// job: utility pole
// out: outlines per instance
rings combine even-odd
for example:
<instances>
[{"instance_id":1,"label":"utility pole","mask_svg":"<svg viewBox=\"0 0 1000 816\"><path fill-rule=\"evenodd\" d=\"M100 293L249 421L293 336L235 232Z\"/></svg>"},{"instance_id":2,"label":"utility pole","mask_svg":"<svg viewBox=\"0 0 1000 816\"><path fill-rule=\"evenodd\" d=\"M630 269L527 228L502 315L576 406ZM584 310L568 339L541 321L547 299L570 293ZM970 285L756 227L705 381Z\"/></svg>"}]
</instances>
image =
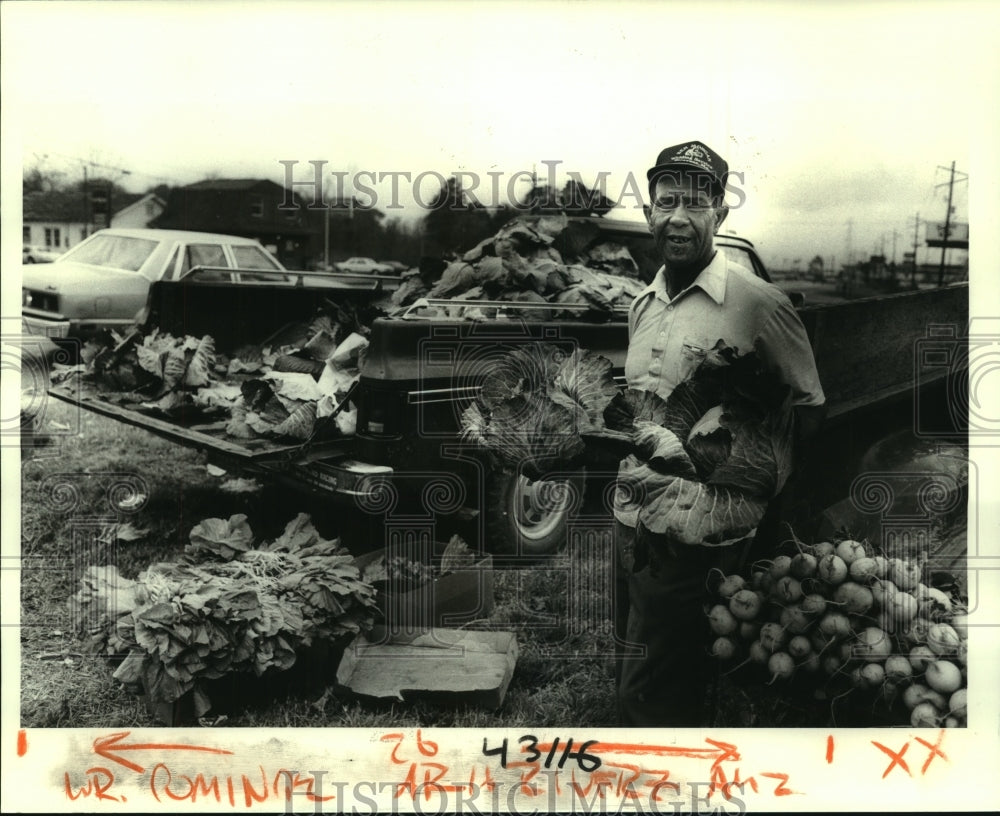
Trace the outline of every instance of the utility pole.
<instances>
[{"instance_id":1,"label":"utility pole","mask_svg":"<svg viewBox=\"0 0 1000 816\"><path fill-rule=\"evenodd\" d=\"M92 234L94 222L94 210L88 175L88 166L116 171L118 177L131 175L131 171L121 168L82 159L76 159L81 162L83 173L83 192L85 204L86 230L88 236ZM112 214L112 195L115 179L105 177L103 192L107 199L104 227L110 227ZM98 190L101 190L100 177L98 177Z\"/></svg>"},{"instance_id":2,"label":"utility pole","mask_svg":"<svg viewBox=\"0 0 1000 816\"><path fill-rule=\"evenodd\" d=\"M916 288L917 257L918 241L918 234L920 222L919 211L915 217L914 229L913 252L913 259L912 278L913 288Z\"/></svg>"},{"instance_id":3,"label":"utility pole","mask_svg":"<svg viewBox=\"0 0 1000 816\"><path fill-rule=\"evenodd\" d=\"M950 230L950 222L955 169L955 161L952 161L950 169L950 178L948 186L948 200L946 212L946 217L938 275L938 287L942 286L944 273L945 260Z\"/></svg>"},{"instance_id":4,"label":"utility pole","mask_svg":"<svg viewBox=\"0 0 1000 816\"><path fill-rule=\"evenodd\" d=\"M323 268L324 272L329 271L330 267L329 262L329 248L330 226L330 203L327 199L325 192L326 180L324 175L323 184L322 196L325 205L324 210L324 245Z\"/></svg>"},{"instance_id":5,"label":"utility pole","mask_svg":"<svg viewBox=\"0 0 1000 816\"><path fill-rule=\"evenodd\" d=\"M949 182L947 182L948 190L948 199L944 229L944 233L942 239L942 250L939 265L938 282L938 286L943 285L944 270L946 253L948 246L948 241L950 237L953 194L953 189L955 181L955 163L953 160L949 168L939 166L940 169L949 169L950 172ZM957 180L961 181L968 181L968 175L959 171L959 174L964 177ZM936 186L939 187L945 186L943 183Z\"/></svg>"},{"instance_id":6,"label":"utility pole","mask_svg":"<svg viewBox=\"0 0 1000 816\"><path fill-rule=\"evenodd\" d=\"M91 233L92 220L92 206L90 198L90 194L88 181L87 164L83 163L83 172L84 188L83 192L86 212L86 230L88 237Z\"/></svg>"},{"instance_id":7,"label":"utility pole","mask_svg":"<svg viewBox=\"0 0 1000 816\"><path fill-rule=\"evenodd\" d=\"M892 243L893 247L892 254L892 264L895 265L896 259L897 238L900 236L900 233L894 228L892 232Z\"/></svg>"},{"instance_id":8,"label":"utility pole","mask_svg":"<svg viewBox=\"0 0 1000 816\"><path fill-rule=\"evenodd\" d=\"M853 219L848 219L846 223L847 227L846 247L847 253L847 262L849 266L853 262L852 245L852 237Z\"/></svg>"}]
</instances>

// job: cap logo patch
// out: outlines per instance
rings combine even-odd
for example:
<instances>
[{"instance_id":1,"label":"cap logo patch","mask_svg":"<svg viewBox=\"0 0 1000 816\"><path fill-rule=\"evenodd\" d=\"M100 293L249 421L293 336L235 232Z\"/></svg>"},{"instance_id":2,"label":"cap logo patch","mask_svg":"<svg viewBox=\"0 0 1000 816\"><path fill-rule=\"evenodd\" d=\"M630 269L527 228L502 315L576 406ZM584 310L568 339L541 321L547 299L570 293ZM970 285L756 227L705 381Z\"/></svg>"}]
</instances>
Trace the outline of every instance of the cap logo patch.
<instances>
[{"instance_id":1,"label":"cap logo patch","mask_svg":"<svg viewBox=\"0 0 1000 816\"><path fill-rule=\"evenodd\" d=\"M673 160L681 160L695 165L707 171L712 172L713 170L709 157L705 150L700 145L694 144L690 144L674 155Z\"/></svg>"}]
</instances>

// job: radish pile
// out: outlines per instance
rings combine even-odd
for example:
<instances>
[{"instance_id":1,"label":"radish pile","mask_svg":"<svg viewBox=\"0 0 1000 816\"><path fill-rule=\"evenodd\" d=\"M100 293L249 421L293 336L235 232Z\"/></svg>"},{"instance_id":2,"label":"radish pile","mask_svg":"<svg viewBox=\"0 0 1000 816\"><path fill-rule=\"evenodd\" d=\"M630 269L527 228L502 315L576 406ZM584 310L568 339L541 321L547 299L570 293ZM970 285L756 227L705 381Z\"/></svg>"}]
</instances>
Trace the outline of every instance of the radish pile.
<instances>
[{"instance_id":1,"label":"radish pile","mask_svg":"<svg viewBox=\"0 0 1000 816\"><path fill-rule=\"evenodd\" d=\"M890 558L857 541L845 539L835 543L797 544L798 552L754 564L748 577L716 571L709 577L714 598L706 608L713 639L709 652L723 662L757 665L768 674L770 683L798 678L828 696L863 695L876 706L879 702L914 727L960 727L966 725L967 667L967 614L961 600L923 582L924 570L920 564L903 558Z\"/></svg>"}]
</instances>

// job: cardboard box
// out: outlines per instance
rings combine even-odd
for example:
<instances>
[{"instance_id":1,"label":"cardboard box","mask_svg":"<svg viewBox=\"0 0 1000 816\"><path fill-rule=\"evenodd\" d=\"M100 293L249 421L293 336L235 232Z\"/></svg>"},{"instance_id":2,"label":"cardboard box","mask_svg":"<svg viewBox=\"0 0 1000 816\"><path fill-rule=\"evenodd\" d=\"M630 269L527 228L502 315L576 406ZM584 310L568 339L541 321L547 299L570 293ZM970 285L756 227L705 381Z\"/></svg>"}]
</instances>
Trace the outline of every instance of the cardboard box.
<instances>
[{"instance_id":1,"label":"cardboard box","mask_svg":"<svg viewBox=\"0 0 1000 816\"><path fill-rule=\"evenodd\" d=\"M378 643L362 635L345 652L337 672L337 683L359 696L382 701L411 702L418 700L455 705L474 705L493 710L501 705L512 678L518 654L518 647L514 633L436 628L413 636L390 636Z\"/></svg>"},{"instance_id":2,"label":"cardboard box","mask_svg":"<svg viewBox=\"0 0 1000 816\"><path fill-rule=\"evenodd\" d=\"M473 564L439 576L424 584L404 592L379 588L377 600L383 618L381 622L390 632L402 634L424 632L434 628L452 628L490 616L494 608L494 581L491 555L483 555ZM356 557L355 563L361 570L386 555L386 550L381 549Z\"/></svg>"}]
</instances>

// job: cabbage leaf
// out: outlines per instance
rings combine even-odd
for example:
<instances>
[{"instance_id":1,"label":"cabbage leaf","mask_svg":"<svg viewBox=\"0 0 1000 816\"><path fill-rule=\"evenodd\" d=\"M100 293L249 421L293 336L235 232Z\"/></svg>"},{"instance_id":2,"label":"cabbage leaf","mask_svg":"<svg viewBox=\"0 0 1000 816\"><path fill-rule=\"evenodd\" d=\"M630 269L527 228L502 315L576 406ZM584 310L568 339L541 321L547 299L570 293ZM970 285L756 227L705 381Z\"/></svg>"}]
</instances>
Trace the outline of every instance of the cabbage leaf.
<instances>
[{"instance_id":1,"label":"cabbage leaf","mask_svg":"<svg viewBox=\"0 0 1000 816\"><path fill-rule=\"evenodd\" d=\"M782 488L792 467L793 420L790 388L752 352L742 355L720 340L690 377L663 399L654 393L634 390L619 392L611 376L611 363L595 354L578 349L565 356L554 346L541 344L507 356L484 385L479 398L462 415L463 436L488 450L504 468L517 468L534 479L545 473L580 466L589 446L626 444L631 452L625 469L630 479L616 491L616 509L635 516L649 532L683 544L725 545L752 534L770 501Z\"/></svg>"}]
</instances>

